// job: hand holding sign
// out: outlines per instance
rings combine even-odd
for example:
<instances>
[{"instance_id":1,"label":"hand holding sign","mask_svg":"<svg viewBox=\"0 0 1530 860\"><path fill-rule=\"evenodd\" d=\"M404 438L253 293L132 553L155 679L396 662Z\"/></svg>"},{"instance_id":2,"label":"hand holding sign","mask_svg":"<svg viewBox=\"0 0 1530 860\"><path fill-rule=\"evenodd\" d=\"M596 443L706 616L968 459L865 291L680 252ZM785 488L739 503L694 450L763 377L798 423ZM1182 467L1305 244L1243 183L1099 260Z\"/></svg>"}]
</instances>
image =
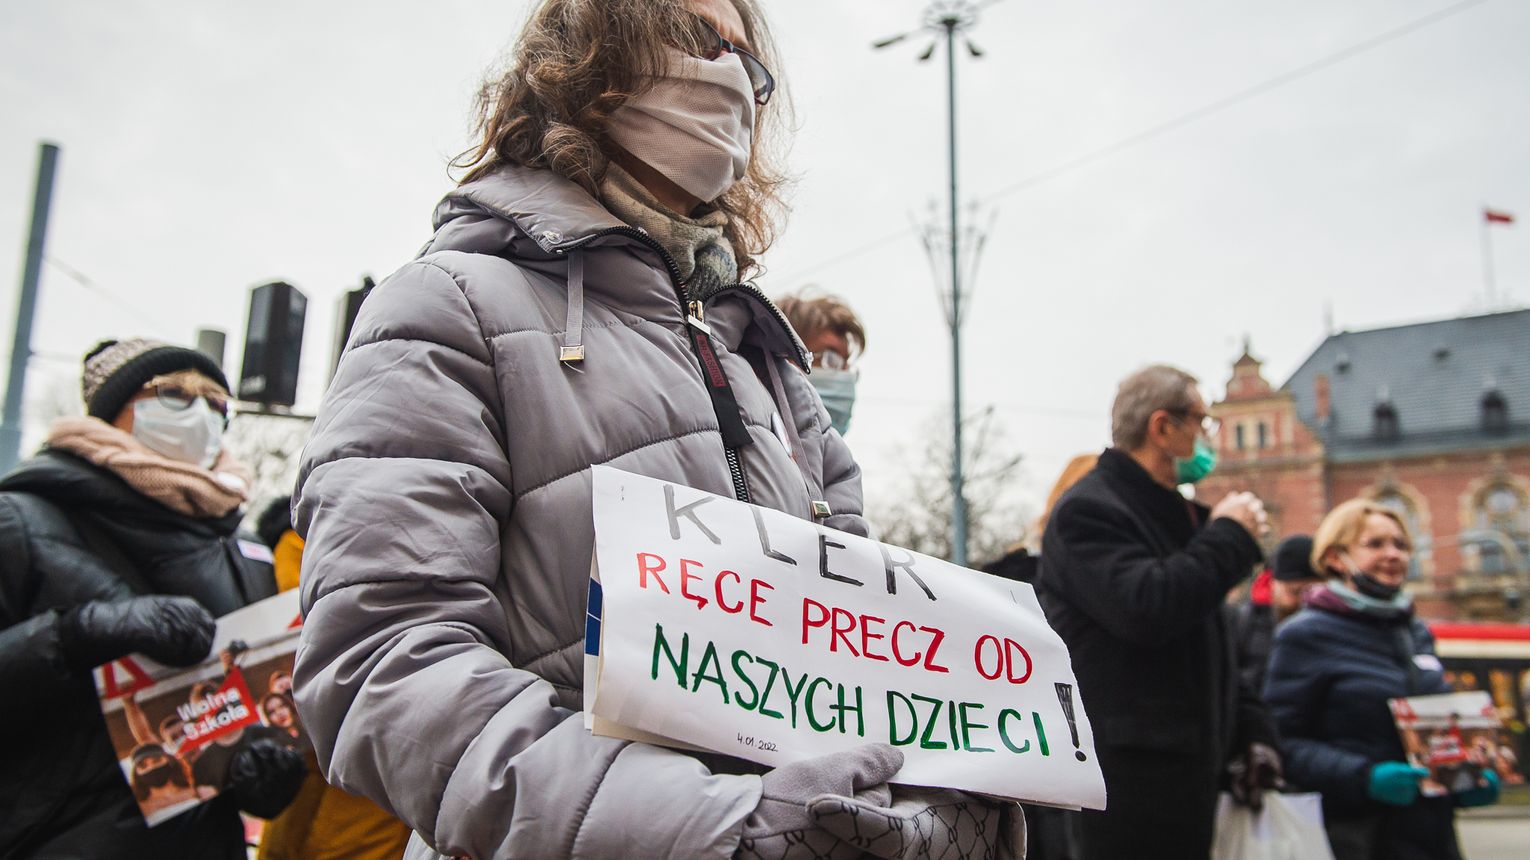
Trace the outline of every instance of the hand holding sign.
<instances>
[{"instance_id":1,"label":"hand holding sign","mask_svg":"<svg viewBox=\"0 0 1530 860\"><path fill-rule=\"evenodd\" d=\"M1065 647L1049 627L1030 586L1002 580L784 514L606 467L594 468L596 546L587 642L586 721L596 733L720 751L775 767L877 742L890 744L907 756L895 782L1102 808L1105 790Z\"/></svg>"}]
</instances>

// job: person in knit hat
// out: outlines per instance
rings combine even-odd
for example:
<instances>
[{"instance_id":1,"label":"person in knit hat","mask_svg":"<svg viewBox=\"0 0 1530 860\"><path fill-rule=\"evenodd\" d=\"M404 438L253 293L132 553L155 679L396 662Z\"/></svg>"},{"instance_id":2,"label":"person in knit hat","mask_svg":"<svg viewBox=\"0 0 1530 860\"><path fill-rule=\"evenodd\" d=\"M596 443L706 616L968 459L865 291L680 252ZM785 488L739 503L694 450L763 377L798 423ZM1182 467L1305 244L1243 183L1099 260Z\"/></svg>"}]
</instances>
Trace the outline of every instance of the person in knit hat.
<instances>
[{"instance_id":1,"label":"person in knit hat","mask_svg":"<svg viewBox=\"0 0 1530 860\"><path fill-rule=\"evenodd\" d=\"M1273 555L1271 563L1256 577L1250 588L1248 597L1231 611L1238 651L1239 671L1253 691L1262 690L1276 627L1301 609L1303 598L1307 591L1324 582L1325 578L1312 569L1309 558L1314 543L1309 535L1294 535L1283 539Z\"/></svg>"},{"instance_id":2,"label":"person in knit hat","mask_svg":"<svg viewBox=\"0 0 1530 860\"><path fill-rule=\"evenodd\" d=\"M117 760L98 704L91 669L134 652L170 666L193 666L208 657L216 618L276 593L268 554L236 536L250 475L221 445L230 402L227 380L212 359L191 349L137 338L103 342L85 356L81 386L86 415L56 421L42 450L0 479L0 621L0 678L13 693L0 708L0 716L12 737L27 738L13 749L0 781L0 856L244 858L245 850L240 810L272 816L291 800L304 776L302 755L268 740L251 739L234 753L230 779L217 797L148 829Z\"/></svg>"}]
</instances>

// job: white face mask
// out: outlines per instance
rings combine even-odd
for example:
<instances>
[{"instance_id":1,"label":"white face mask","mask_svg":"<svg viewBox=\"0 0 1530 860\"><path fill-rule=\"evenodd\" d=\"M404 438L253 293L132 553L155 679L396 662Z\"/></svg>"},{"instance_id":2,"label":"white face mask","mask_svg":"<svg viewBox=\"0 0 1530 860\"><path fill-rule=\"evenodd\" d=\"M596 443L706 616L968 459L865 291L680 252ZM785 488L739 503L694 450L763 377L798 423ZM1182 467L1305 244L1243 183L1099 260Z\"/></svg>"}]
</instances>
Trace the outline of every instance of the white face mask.
<instances>
[{"instance_id":1,"label":"white face mask","mask_svg":"<svg viewBox=\"0 0 1530 860\"><path fill-rule=\"evenodd\" d=\"M193 464L205 469L211 467L220 453L224 417L211 408L204 398L197 397L188 408L177 410L163 404L157 398L152 397L135 402L132 435L150 449L170 459Z\"/></svg>"},{"instance_id":2,"label":"white face mask","mask_svg":"<svg viewBox=\"0 0 1530 860\"><path fill-rule=\"evenodd\" d=\"M703 60L672 49L669 74L654 81L651 88L630 99L608 117L607 130L611 139L633 156L654 168L681 188L704 203L714 201L745 175L750 155L755 104L752 85L739 57L726 53L713 60Z\"/></svg>"}]
</instances>

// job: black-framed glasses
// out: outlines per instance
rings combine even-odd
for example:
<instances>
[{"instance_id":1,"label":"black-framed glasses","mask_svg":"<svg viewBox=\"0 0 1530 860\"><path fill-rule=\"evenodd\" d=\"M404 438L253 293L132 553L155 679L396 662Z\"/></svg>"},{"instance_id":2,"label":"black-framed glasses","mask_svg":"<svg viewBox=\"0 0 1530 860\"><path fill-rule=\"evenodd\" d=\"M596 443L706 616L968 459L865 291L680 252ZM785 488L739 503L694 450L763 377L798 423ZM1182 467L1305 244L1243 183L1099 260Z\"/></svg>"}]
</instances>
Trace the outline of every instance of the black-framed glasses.
<instances>
[{"instance_id":1,"label":"black-framed glasses","mask_svg":"<svg viewBox=\"0 0 1530 860\"><path fill-rule=\"evenodd\" d=\"M1169 410L1169 414L1178 418L1185 422L1197 423L1208 438L1215 438L1221 426L1221 420L1207 414L1194 415L1188 410Z\"/></svg>"},{"instance_id":2,"label":"black-framed glasses","mask_svg":"<svg viewBox=\"0 0 1530 860\"><path fill-rule=\"evenodd\" d=\"M701 57L708 60L715 60L724 53L731 53L738 56L750 81L756 103L762 106L767 104L775 88L774 78L759 59L747 51L740 48L722 36L713 25L700 16L695 16L695 20L701 25L697 35L701 37L702 51Z\"/></svg>"},{"instance_id":3,"label":"black-framed glasses","mask_svg":"<svg viewBox=\"0 0 1530 860\"><path fill-rule=\"evenodd\" d=\"M179 412L190 408L197 399L204 399L211 409L221 416L226 430L230 416L230 407L227 399L214 395L196 395L178 386L163 384L151 386L158 402L169 410Z\"/></svg>"}]
</instances>

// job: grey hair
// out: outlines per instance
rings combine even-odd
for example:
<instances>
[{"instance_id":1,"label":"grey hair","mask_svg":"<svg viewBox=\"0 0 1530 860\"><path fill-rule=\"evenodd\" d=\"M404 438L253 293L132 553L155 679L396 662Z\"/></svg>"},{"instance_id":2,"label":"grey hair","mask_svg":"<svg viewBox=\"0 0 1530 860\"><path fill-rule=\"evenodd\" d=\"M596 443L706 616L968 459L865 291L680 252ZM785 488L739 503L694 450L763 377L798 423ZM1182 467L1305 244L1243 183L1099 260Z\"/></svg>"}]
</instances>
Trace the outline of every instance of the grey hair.
<instances>
[{"instance_id":1,"label":"grey hair","mask_svg":"<svg viewBox=\"0 0 1530 860\"><path fill-rule=\"evenodd\" d=\"M1143 444L1146 438L1149 419L1155 411L1164 410L1173 413L1186 413L1194 403L1192 392L1198 380L1189 373L1167 365L1153 365L1134 372L1120 383L1111 411L1113 446L1123 450L1135 450Z\"/></svg>"}]
</instances>

